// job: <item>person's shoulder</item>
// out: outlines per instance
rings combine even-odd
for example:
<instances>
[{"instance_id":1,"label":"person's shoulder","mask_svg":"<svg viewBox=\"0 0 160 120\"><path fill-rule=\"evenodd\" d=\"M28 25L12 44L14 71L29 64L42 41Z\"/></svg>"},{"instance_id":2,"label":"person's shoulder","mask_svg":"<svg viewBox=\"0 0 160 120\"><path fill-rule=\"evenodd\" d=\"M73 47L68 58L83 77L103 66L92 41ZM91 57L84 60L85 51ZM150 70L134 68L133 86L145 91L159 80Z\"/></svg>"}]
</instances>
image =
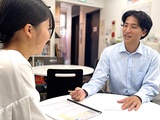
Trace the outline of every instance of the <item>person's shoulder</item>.
<instances>
[{"instance_id":1,"label":"person's shoulder","mask_svg":"<svg viewBox=\"0 0 160 120\"><path fill-rule=\"evenodd\" d=\"M22 55L22 54L17 51L13 50L0 50L0 57L1 65L5 64L5 69L7 66L11 66L10 67L14 65L15 66L16 64L16 66L24 64L28 64L27 58L26 60Z\"/></svg>"},{"instance_id":2,"label":"person's shoulder","mask_svg":"<svg viewBox=\"0 0 160 120\"><path fill-rule=\"evenodd\" d=\"M7 62L9 60L8 51L6 50L1 49L0 52L0 61L2 62L3 61Z\"/></svg>"}]
</instances>

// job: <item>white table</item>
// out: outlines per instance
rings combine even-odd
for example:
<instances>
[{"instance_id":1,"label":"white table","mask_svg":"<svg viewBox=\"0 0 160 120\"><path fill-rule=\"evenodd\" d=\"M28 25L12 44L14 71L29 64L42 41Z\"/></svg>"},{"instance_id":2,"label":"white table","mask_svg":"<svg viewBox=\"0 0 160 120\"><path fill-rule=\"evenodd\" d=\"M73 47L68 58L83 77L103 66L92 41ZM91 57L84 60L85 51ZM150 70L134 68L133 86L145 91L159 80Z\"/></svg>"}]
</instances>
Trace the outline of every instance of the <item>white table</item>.
<instances>
[{"instance_id":1,"label":"white table","mask_svg":"<svg viewBox=\"0 0 160 120\"><path fill-rule=\"evenodd\" d=\"M110 94L102 93L98 93L96 94L91 96L87 98L80 102L81 103L96 109L102 111L102 113L101 114L90 119L91 120L128 120L141 120L139 119L147 120L151 120L155 118L158 120L159 118L160 120L159 112L160 114L160 106L157 104L151 102L142 104L138 111L135 111L133 110L129 112L128 110L121 110L121 104L117 103L117 100L121 99L126 97L126 96ZM71 97L68 95L64 95L66 96L57 97L40 102L40 108L45 112L43 113L47 112L46 106L48 106L48 107L54 103L57 102L64 100ZM48 119L50 119L49 117Z\"/></svg>"},{"instance_id":2,"label":"white table","mask_svg":"<svg viewBox=\"0 0 160 120\"><path fill-rule=\"evenodd\" d=\"M88 75L93 73L94 69L90 67L77 65L42 65L44 66L39 66L33 67L33 71L35 75L43 76L47 76L47 70L50 69L82 69L83 71L83 75Z\"/></svg>"}]
</instances>

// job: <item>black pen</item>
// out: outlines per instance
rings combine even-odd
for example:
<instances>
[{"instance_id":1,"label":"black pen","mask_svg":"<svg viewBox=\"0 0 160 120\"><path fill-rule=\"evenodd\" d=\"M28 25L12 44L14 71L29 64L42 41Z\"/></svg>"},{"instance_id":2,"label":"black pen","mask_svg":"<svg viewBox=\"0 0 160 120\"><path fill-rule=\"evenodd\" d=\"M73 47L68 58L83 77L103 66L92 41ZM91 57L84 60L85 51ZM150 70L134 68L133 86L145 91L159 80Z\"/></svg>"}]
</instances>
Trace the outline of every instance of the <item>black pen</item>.
<instances>
[{"instance_id":1,"label":"black pen","mask_svg":"<svg viewBox=\"0 0 160 120\"><path fill-rule=\"evenodd\" d=\"M69 101L79 105L87 108L99 113L103 113L100 111L95 109L85 105L77 102L73 100L69 99L66 99Z\"/></svg>"}]
</instances>

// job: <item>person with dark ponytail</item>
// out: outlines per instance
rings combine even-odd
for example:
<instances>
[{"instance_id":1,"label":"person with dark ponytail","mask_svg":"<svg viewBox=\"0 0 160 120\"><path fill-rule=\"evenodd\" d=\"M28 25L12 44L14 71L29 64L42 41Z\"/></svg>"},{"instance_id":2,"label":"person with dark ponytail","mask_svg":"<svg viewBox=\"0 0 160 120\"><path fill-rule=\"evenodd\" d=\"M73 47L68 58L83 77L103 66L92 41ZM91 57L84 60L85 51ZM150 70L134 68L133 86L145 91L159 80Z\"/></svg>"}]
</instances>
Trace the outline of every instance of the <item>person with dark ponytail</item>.
<instances>
[{"instance_id":1,"label":"person with dark ponytail","mask_svg":"<svg viewBox=\"0 0 160 120\"><path fill-rule=\"evenodd\" d=\"M40 99L39 94L35 87L35 83L34 74L31 66L28 60L31 55L37 54L41 54L45 45L51 37L55 27L54 20L52 13L47 5L41 0L1 0L0 3L0 43L2 44L2 48L0 50L0 120L46 120L47 118L43 112L42 112L38 106Z\"/></svg>"}]
</instances>

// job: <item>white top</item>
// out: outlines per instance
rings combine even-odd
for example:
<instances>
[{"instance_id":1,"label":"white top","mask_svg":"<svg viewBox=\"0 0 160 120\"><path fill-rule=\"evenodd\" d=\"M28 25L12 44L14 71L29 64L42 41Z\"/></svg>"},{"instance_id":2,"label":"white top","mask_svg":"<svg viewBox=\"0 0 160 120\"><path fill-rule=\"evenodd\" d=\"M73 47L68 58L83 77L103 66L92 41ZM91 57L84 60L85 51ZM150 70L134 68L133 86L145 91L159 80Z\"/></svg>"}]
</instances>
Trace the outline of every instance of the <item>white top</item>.
<instances>
[{"instance_id":1,"label":"white top","mask_svg":"<svg viewBox=\"0 0 160 120\"><path fill-rule=\"evenodd\" d=\"M31 65L29 63L18 51L10 50L0 50L0 99L0 120L44 120L46 119L43 113L42 113L37 105L38 104L40 99L39 94L35 88L35 81L34 76Z\"/></svg>"},{"instance_id":2,"label":"white top","mask_svg":"<svg viewBox=\"0 0 160 120\"><path fill-rule=\"evenodd\" d=\"M102 113L101 114L90 119L91 120L128 120L137 120L141 119L146 120L151 120L154 118L159 118L159 116L160 106L156 104L151 102L147 103L143 103L140 107L138 111L133 111L135 110L130 111L126 110L121 110L121 106L122 104L117 103L117 100L119 100L126 97L126 96L111 94L102 93L98 93L86 98L82 101L79 103L81 103L96 109L102 111ZM40 102L40 107L45 111L43 112L48 112L47 109L43 109L47 106L49 111L49 107L51 107L53 103L57 103L59 101L66 100L68 97L70 100L70 95L66 95L64 96L58 97L50 99Z\"/></svg>"},{"instance_id":3,"label":"white top","mask_svg":"<svg viewBox=\"0 0 160 120\"><path fill-rule=\"evenodd\" d=\"M39 66L33 67L34 74L37 75L43 76L47 76L47 70L50 69L82 69L83 71L83 75L88 75L93 73L94 69L90 67L77 65L42 65L44 66Z\"/></svg>"}]
</instances>

